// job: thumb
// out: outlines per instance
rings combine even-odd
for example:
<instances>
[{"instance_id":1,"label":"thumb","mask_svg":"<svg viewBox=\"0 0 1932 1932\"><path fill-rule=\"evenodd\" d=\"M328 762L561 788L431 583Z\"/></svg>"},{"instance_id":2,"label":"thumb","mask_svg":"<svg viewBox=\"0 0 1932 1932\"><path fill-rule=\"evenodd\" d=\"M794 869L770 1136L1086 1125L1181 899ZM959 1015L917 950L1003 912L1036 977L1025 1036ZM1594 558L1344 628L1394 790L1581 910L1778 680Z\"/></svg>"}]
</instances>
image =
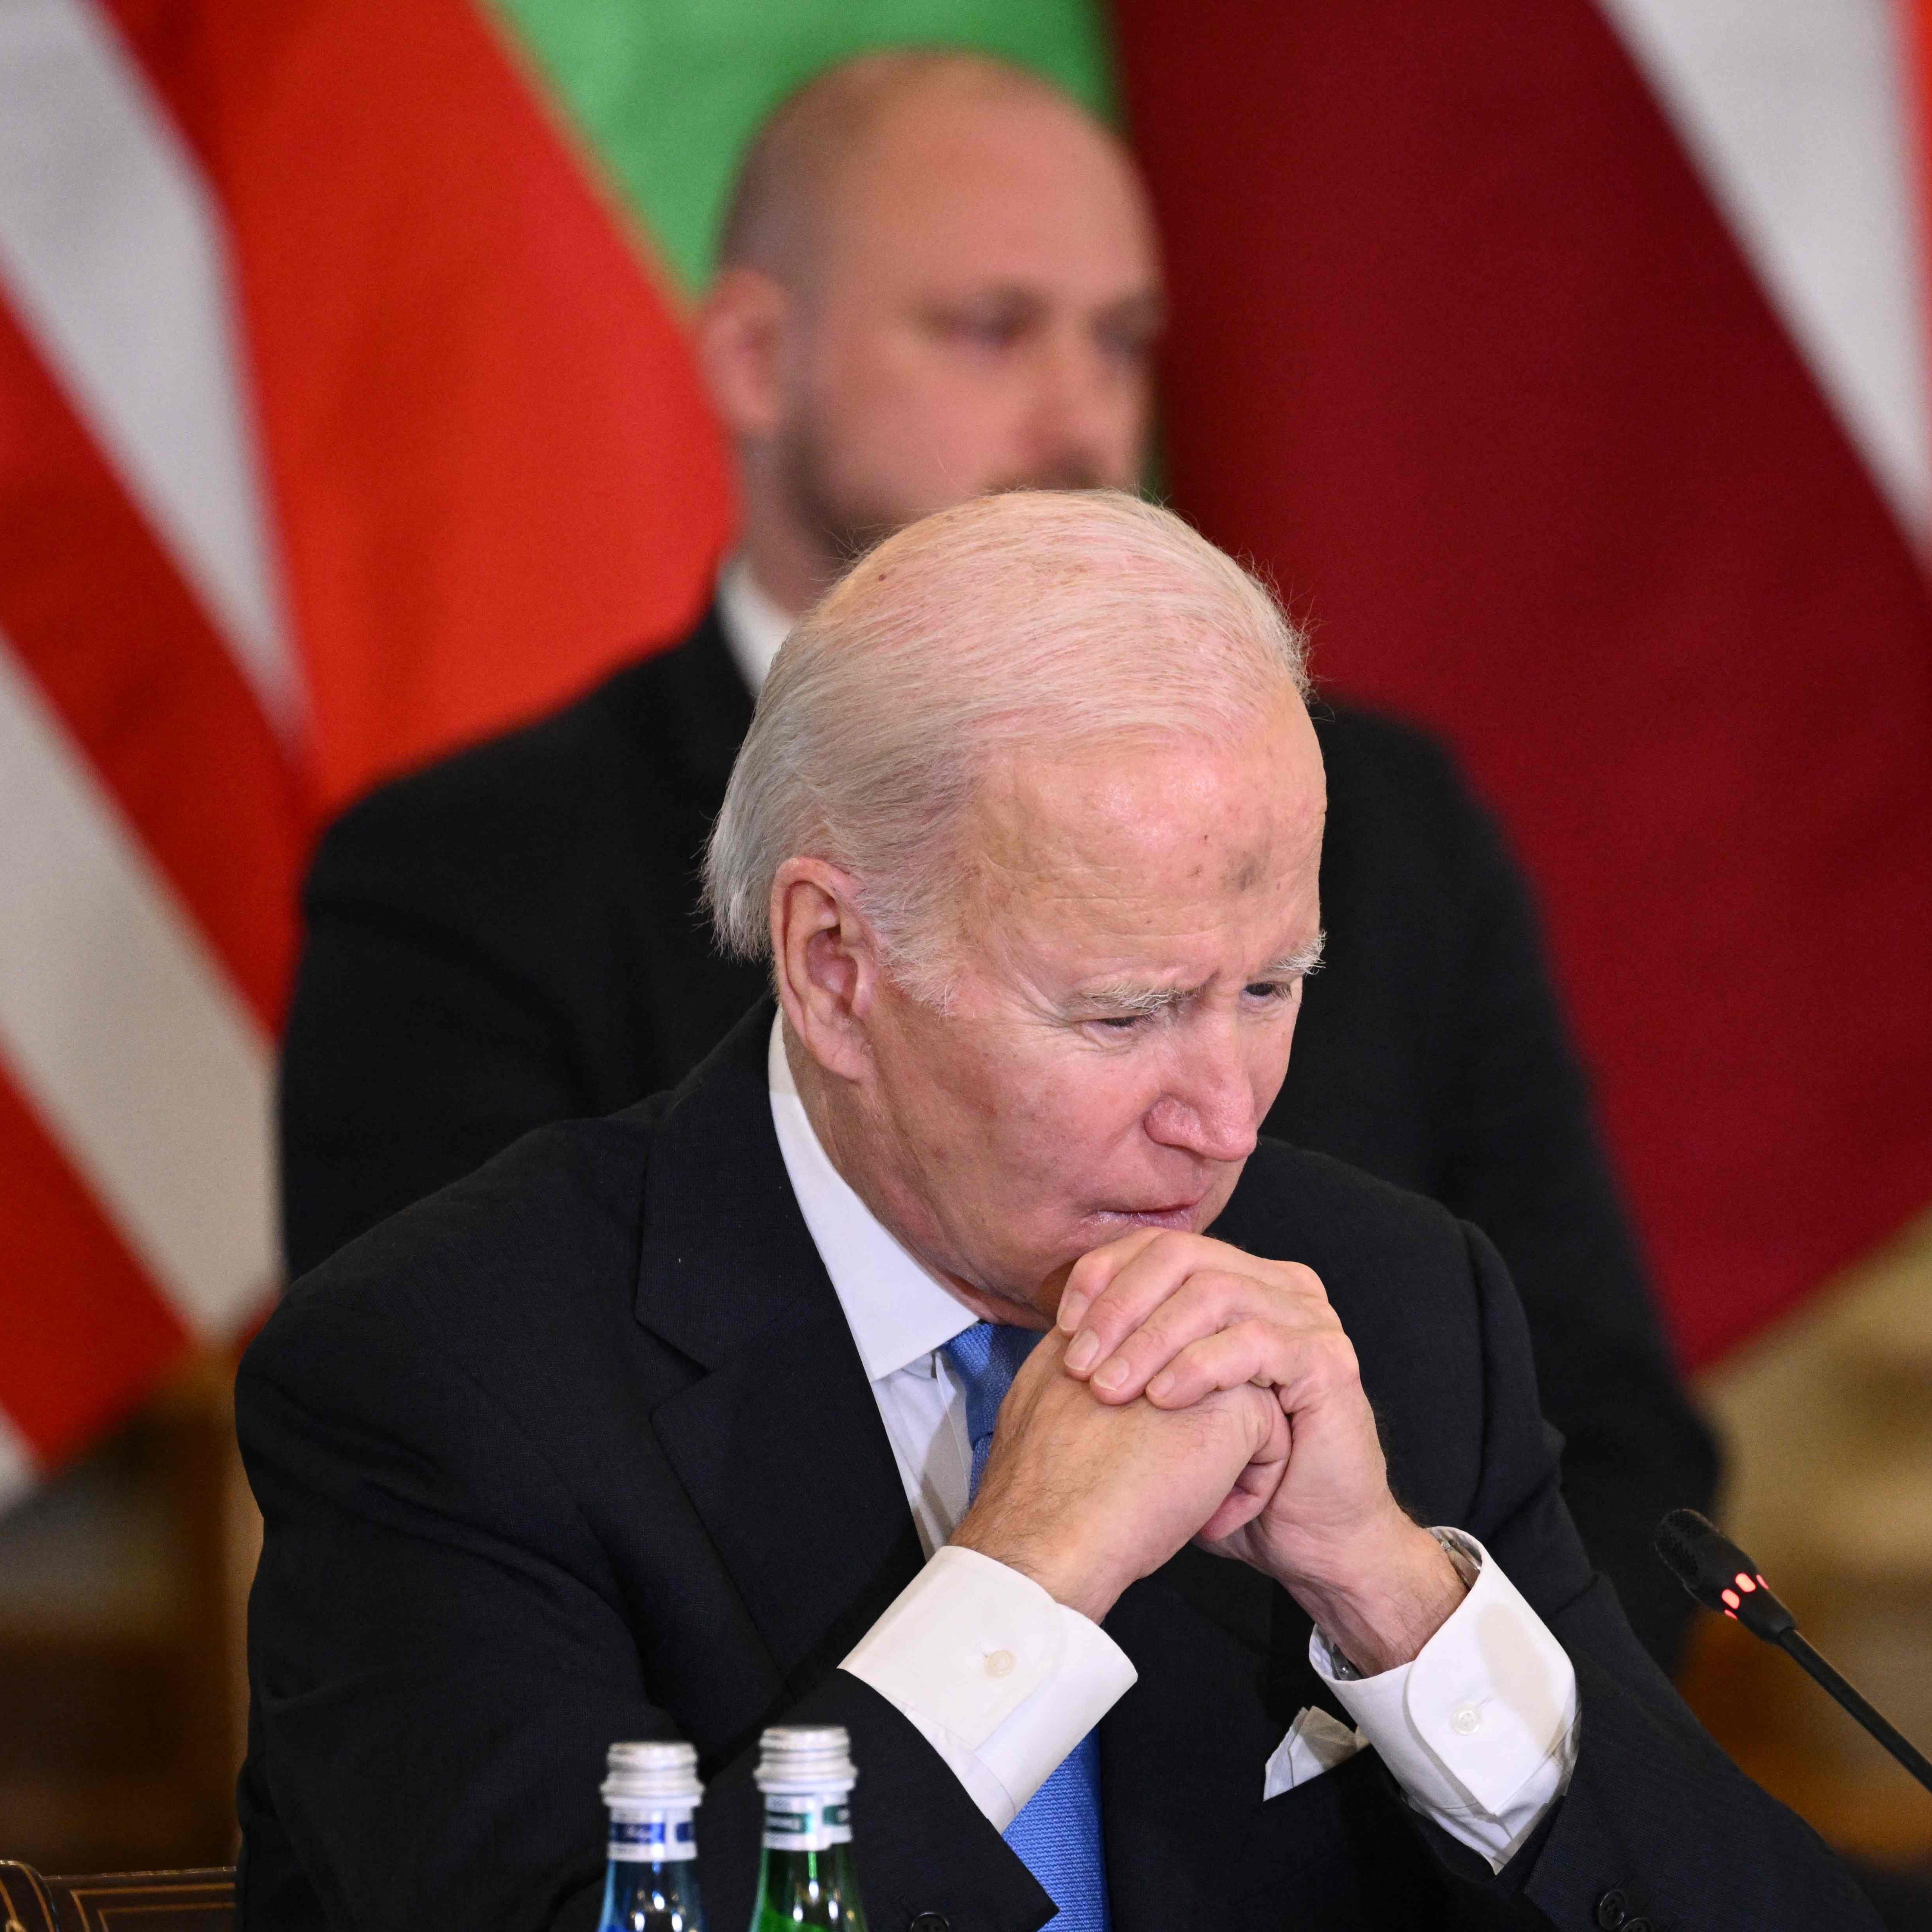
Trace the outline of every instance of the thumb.
<instances>
[{"instance_id":1,"label":"thumb","mask_svg":"<svg viewBox=\"0 0 1932 1932\"><path fill-rule=\"evenodd\" d=\"M1277 1403L1270 1397L1258 1406L1244 1400L1236 1406L1248 1445L1248 1458L1234 1476L1233 1484L1197 1535L1197 1540L1211 1545L1227 1538L1257 1516L1272 1501L1286 1469L1291 1442L1289 1423Z\"/></svg>"},{"instance_id":2,"label":"thumb","mask_svg":"<svg viewBox=\"0 0 1932 1932\"><path fill-rule=\"evenodd\" d=\"M1286 1463L1292 1439L1288 1420L1274 1390L1248 1383L1230 1393L1240 1397L1240 1413L1248 1435L1250 1463Z\"/></svg>"}]
</instances>

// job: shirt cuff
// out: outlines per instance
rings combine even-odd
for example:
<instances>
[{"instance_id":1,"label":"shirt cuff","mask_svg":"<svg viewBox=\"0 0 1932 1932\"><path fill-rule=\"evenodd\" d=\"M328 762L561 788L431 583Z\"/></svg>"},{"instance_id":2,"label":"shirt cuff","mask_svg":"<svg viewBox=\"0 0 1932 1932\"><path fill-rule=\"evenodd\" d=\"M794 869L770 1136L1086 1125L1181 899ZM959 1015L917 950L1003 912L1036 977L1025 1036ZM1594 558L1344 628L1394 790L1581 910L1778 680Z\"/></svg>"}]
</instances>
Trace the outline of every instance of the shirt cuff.
<instances>
[{"instance_id":1,"label":"shirt cuff","mask_svg":"<svg viewBox=\"0 0 1932 1932\"><path fill-rule=\"evenodd\" d=\"M1578 1747L1578 1700L1573 1664L1541 1620L1474 1538L1452 1529L1444 1533L1480 1566L1465 1598L1411 1663L1370 1678L1343 1675L1319 1629L1310 1634L1310 1660L1385 1763L1414 1808L1485 1857L1498 1872L1568 1786Z\"/></svg>"},{"instance_id":2,"label":"shirt cuff","mask_svg":"<svg viewBox=\"0 0 1932 1932\"><path fill-rule=\"evenodd\" d=\"M940 1548L841 1664L897 1707L947 1762L988 1820L1002 1832L1052 1772L1137 1679L1133 1666L1100 1628L1017 1571L976 1552L949 1545Z\"/></svg>"}]
</instances>

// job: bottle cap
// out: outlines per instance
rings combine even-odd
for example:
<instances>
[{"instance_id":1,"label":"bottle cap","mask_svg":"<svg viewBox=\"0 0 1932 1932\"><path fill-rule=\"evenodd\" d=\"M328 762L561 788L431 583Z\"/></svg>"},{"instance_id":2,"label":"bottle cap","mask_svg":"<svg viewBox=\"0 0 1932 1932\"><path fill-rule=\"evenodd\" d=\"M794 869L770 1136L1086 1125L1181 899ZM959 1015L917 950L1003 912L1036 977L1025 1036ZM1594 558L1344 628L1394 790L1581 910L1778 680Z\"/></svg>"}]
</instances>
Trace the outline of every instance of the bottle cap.
<instances>
[{"instance_id":1,"label":"bottle cap","mask_svg":"<svg viewBox=\"0 0 1932 1932\"><path fill-rule=\"evenodd\" d=\"M605 1802L697 1804L704 1789L697 1774L697 1755L692 1744L680 1742L615 1742L608 1748L608 1774L600 1790Z\"/></svg>"},{"instance_id":2,"label":"bottle cap","mask_svg":"<svg viewBox=\"0 0 1932 1932\"><path fill-rule=\"evenodd\" d=\"M843 1726L775 1726L764 1731L755 1779L760 1790L766 1793L826 1793L849 1790L856 1782L856 1772L850 1757L848 1733Z\"/></svg>"}]
</instances>

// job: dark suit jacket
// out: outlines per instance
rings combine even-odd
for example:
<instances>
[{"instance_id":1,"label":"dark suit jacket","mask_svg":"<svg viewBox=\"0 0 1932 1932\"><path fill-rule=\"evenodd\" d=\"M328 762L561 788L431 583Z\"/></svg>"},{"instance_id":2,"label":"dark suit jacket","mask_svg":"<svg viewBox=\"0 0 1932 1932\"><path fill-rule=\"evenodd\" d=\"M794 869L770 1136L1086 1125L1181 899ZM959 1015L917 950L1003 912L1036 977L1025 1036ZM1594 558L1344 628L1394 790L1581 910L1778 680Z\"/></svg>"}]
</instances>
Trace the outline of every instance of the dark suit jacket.
<instances>
[{"instance_id":1,"label":"dark suit jacket","mask_svg":"<svg viewBox=\"0 0 1932 1932\"><path fill-rule=\"evenodd\" d=\"M296 1288L247 1354L238 1387L238 1426L266 1533L250 1607L251 1750L241 1786L245 1928L593 1926L598 1900L601 1756L612 1738L687 1736L711 1784L698 1821L704 1882L717 1927L746 1922L759 1831L750 1756L760 1726L781 1719L846 1724L860 1768L854 1849L875 1932L937 1912L961 1932L1030 1932L1051 1903L910 1724L836 1664L918 1570L922 1555L874 1398L783 1172L765 1089L766 1004L680 1090L608 1120L551 1126L349 1246ZM1732 1768L1643 1653L1582 1551L1559 1496L1518 1303L1489 1244L1440 1208L1318 1156L1264 1141L1216 1231L1252 1252L1309 1262L1327 1282L1384 1426L1393 1483L1422 1520L1459 1523L1481 1538L1573 1656L1582 1696L1581 1750L1568 1796L1501 1879L1406 1810L1372 1754L1264 1804L1263 1764L1298 1707L1326 1699L1306 1660L1309 1623L1285 1592L1243 1567L1190 1550L1124 1595L1106 1624L1141 1674L1101 1726L1103 1816L1118 1932L1538 1924L1587 1928L1611 1889L1657 1928L1852 1928L1876 1923L1811 1834Z\"/></svg>"},{"instance_id":2,"label":"dark suit jacket","mask_svg":"<svg viewBox=\"0 0 1932 1932\"><path fill-rule=\"evenodd\" d=\"M308 937L285 1043L280 1104L285 1228L292 1273L304 1271L382 1216L475 1167L536 1124L612 1112L680 1079L764 989L760 973L717 956L698 901L697 865L752 709L712 614L682 646L624 670L560 714L386 788L353 808L326 837L307 886ZM1670 1363L1543 967L1522 885L1493 828L1435 743L1406 726L1342 708L1316 708L1331 800L1320 878L1331 962L1309 986L1288 1079L1265 1130L1430 1196L1486 1229L1508 1262L1528 1309L1546 1410L1564 1436L1564 1480L1585 1538L1654 1655L1671 1661L1691 1606L1648 1550L1649 1531L1667 1508L1710 1502L1715 1456Z\"/></svg>"}]
</instances>

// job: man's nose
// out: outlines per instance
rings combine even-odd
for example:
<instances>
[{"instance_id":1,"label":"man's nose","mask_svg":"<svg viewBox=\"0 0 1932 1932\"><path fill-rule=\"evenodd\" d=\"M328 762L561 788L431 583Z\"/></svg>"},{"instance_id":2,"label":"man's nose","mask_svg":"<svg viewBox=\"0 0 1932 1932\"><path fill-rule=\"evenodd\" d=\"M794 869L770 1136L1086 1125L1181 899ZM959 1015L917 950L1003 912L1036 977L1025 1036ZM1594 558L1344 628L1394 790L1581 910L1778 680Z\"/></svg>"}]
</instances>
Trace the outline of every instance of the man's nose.
<instances>
[{"instance_id":1,"label":"man's nose","mask_svg":"<svg viewBox=\"0 0 1932 1932\"><path fill-rule=\"evenodd\" d=\"M1252 1152L1258 1138L1252 1086L1240 1055L1217 1042L1210 1050L1189 1052L1166 1090L1146 1114L1146 1130L1154 1141L1204 1160L1227 1162L1244 1160Z\"/></svg>"},{"instance_id":2,"label":"man's nose","mask_svg":"<svg viewBox=\"0 0 1932 1932\"><path fill-rule=\"evenodd\" d=\"M1028 465L1066 487L1132 487L1139 459L1141 422L1138 406L1100 349L1084 332L1068 328L1048 332L1037 358Z\"/></svg>"}]
</instances>

